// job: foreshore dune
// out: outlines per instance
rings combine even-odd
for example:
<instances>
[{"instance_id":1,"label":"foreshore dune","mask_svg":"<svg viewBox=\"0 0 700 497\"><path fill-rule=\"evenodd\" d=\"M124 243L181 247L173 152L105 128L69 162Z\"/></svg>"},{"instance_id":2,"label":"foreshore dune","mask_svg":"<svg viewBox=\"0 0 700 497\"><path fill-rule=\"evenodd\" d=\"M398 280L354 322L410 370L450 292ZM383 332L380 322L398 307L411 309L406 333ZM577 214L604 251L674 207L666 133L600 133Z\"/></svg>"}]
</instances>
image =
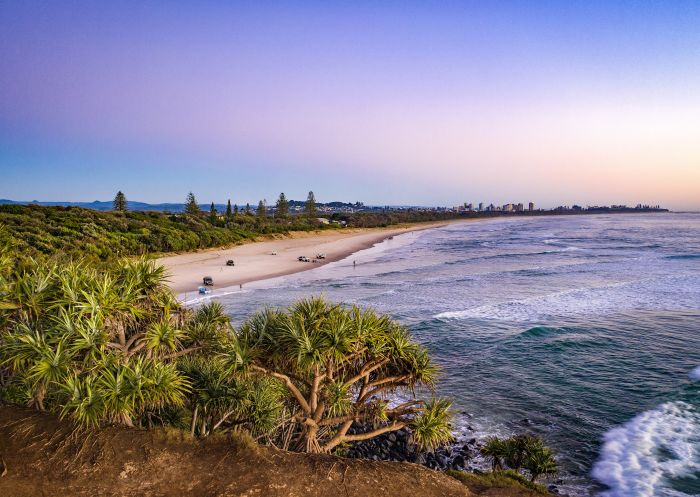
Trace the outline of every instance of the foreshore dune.
<instances>
[{"instance_id":1,"label":"foreshore dune","mask_svg":"<svg viewBox=\"0 0 700 497\"><path fill-rule=\"evenodd\" d=\"M282 238L254 242L223 249L215 249L191 253L161 257L158 262L167 268L169 275L169 285L175 293L196 292L204 276L213 277L215 289L237 286L252 282L299 272L345 258L356 252L370 247L392 236L408 232L439 227L456 222L471 222L475 220L457 220L434 223L427 223L380 229L341 229L329 231L305 232L296 232L286 235ZM297 257L305 256L312 260L318 253L324 253L327 257L314 262L300 262ZM226 266L227 260L233 260L236 266Z\"/></svg>"}]
</instances>

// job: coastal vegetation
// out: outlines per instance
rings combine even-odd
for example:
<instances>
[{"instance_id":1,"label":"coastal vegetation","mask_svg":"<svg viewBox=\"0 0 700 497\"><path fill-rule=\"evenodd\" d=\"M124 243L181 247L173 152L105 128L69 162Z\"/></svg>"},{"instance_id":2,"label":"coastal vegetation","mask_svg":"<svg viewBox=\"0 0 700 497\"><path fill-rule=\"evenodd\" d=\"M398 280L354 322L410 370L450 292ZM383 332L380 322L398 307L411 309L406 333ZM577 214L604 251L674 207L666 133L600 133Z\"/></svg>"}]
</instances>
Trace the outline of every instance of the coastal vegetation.
<instances>
[{"instance_id":1,"label":"coastal vegetation","mask_svg":"<svg viewBox=\"0 0 700 497\"><path fill-rule=\"evenodd\" d=\"M504 439L493 437L488 439L481 449L481 453L491 459L493 473L508 470L520 475L521 468L527 470L530 475L530 481L533 482L541 476L555 475L557 471L557 464L551 449L547 448L540 438L524 435L519 435Z\"/></svg>"},{"instance_id":2,"label":"coastal vegetation","mask_svg":"<svg viewBox=\"0 0 700 497\"><path fill-rule=\"evenodd\" d=\"M225 213L219 213L213 205L204 213L191 192L187 197L184 212L175 213L127 210L127 202L125 194L119 191L114 198L114 211L100 211L78 207L45 206L12 204L0 205L0 221L15 239L18 252L24 256L57 255L67 258L75 257L106 261L115 257L188 251L230 245L272 234L349 227L378 227L402 223L440 220L452 217L441 213L408 212L365 215L361 213L329 216L329 224L319 222L315 200L312 191L302 214L290 214L289 202L282 193L277 201L275 211L271 212L261 200L255 216L249 204L239 212L237 204L231 208L229 199Z\"/></svg>"},{"instance_id":3,"label":"coastal vegetation","mask_svg":"<svg viewBox=\"0 0 700 497\"><path fill-rule=\"evenodd\" d=\"M503 495L524 495L523 489L531 491L526 495L551 495L546 486L532 482L521 474L513 470L509 470L486 472L468 472L464 471L448 470L447 474L461 482L473 492L478 495L485 493L489 495L498 495L494 492L501 490Z\"/></svg>"},{"instance_id":4,"label":"coastal vegetation","mask_svg":"<svg viewBox=\"0 0 700 497\"><path fill-rule=\"evenodd\" d=\"M177 427L203 438L217 431L243 431L277 446L307 452L330 452L341 445L407 427L412 429L415 445L429 449L451 440L449 403L443 400L425 400L414 397L415 387L432 385L437 372L425 349L411 339L406 329L391 319L368 310L332 305L319 298L302 300L285 311L268 309L256 314L236 331L219 303L209 303L194 310L183 307L166 286L164 268L147 259L122 259L112 264L97 266L86 261L60 262L47 258L19 260L11 237L5 229L0 230L0 396L3 401L54 413L85 427L95 428L111 424L145 428L163 425ZM409 400L392 406L385 394L402 390Z\"/></svg>"}]
</instances>

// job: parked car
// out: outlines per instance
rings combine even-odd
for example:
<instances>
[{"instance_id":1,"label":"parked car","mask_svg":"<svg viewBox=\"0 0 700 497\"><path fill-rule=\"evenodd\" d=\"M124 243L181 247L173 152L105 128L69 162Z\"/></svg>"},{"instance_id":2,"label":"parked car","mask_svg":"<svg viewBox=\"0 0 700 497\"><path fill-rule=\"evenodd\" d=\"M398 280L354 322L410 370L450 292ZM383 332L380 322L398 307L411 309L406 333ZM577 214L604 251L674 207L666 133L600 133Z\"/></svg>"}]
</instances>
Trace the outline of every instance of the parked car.
<instances>
[{"instance_id":1,"label":"parked car","mask_svg":"<svg viewBox=\"0 0 700 497\"><path fill-rule=\"evenodd\" d=\"M213 283L213 278L210 276L204 276L203 279L203 285L206 286L213 286L214 282Z\"/></svg>"},{"instance_id":2,"label":"parked car","mask_svg":"<svg viewBox=\"0 0 700 497\"><path fill-rule=\"evenodd\" d=\"M299 256L298 259L299 261L304 262L310 262L310 259L308 257L304 256Z\"/></svg>"},{"instance_id":3,"label":"parked car","mask_svg":"<svg viewBox=\"0 0 700 497\"><path fill-rule=\"evenodd\" d=\"M324 259L326 258L326 254L324 253L320 253L316 255L316 259Z\"/></svg>"},{"instance_id":4,"label":"parked car","mask_svg":"<svg viewBox=\"0 0 700 497\"><path fill-rule=\"evenodd\" d=\"M212 293L211 292L211 289L210 289L206 287L202 286L203 287L199 287L198 290L199 294L203 294L203 295Z\"/></svg>"},{"instance_id":5,"label":"parked car","mask_svg":"<svg viewBox=\"0 0 700 497\"><path fill-rule=\"evenodd\" d=\"M226 266L235 266L234 260L227 260L226 262Z\"/></svg>"},{"instance_id":6,"label":"parked car","mask_svg":"<svg viewBox=\"0 0 700 497\"><path fill-rule=\"evenodd\" d=\"M271 254L271 255L275 255L276 257L277 253L276 251L272 251Z\"/></svg>"}]
</instances>

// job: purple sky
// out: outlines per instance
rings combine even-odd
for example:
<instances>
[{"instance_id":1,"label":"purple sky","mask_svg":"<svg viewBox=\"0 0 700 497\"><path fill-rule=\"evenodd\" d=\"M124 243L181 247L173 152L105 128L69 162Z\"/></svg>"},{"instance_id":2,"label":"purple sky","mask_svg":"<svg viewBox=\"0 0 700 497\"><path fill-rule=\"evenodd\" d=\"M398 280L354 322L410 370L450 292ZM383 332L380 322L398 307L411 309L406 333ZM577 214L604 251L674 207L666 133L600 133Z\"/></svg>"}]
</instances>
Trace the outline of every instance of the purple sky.
<instances>
[{"instance_id":1,"label":"purple sky","mask_svg":"<svg viewBox=\"0 0 700 497\"><path fill-rule=\"evenodd\" d=\"M368 203L451 205L463 202L535 201L539 205L657 202L675 209L700 209L700 2L519 2L112 2L0 2L0 198L27 200L89 200L110 198L121 188L130 199L153 202L180 201L192 189L202 202L273 200L281 191L300 200L313 188L319 200L364 201Z\"/></svg>"}]
</instances>

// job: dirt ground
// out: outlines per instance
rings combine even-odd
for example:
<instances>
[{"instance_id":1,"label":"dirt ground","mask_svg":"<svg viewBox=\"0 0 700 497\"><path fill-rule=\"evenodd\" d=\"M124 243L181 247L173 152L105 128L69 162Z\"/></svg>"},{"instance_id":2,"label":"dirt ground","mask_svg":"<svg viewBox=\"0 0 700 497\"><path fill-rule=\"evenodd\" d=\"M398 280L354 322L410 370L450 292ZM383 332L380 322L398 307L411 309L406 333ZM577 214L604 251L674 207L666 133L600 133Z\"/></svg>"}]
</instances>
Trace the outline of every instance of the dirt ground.
<instances>
[{"instance_id":1,"label":"dirt ground","mask_svg":"<svg viewBox=\"0 0 700 497\"><path fill-rule=\"evenodd\" d=\"M446 475L414 464L366 461L332 456L289 453L227 437L194 440L183 432L163 429L143 431L113 427L94 432L76 431L71 424L58 421L54 416L14 407L0 406L0 475L0 497L76 496L205 497L243 496L278 497L400 497L464 497L474 495L506 496L523 494L500 490L473 493L461 483Z\"/></svg>"}]
</instances>

